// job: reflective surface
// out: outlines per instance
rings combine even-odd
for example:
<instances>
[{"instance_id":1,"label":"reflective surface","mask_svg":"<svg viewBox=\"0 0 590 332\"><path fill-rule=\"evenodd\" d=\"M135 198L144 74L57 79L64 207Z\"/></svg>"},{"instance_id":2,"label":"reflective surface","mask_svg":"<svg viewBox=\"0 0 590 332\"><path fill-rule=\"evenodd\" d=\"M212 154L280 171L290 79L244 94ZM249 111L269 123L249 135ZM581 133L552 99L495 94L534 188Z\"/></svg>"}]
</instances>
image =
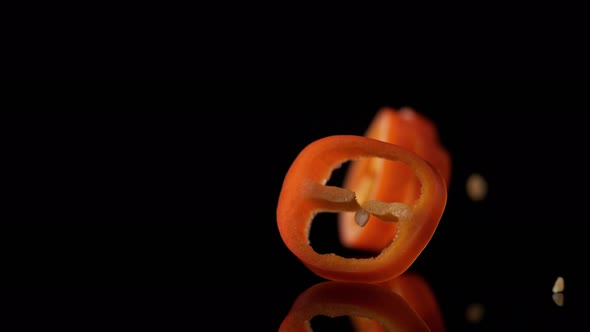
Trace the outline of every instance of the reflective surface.
<instances>
[{"instance_id":1,"label":"reflective surface","mask_svg":"<svg viewBox=\"0 0 590 332\"><path fill-rule=\"evenodd\" d=\"M311 141L332 134L362 134L377 109L382 106L411 106L436 122L453 161L447 208L432 240L409 270L424 278L438 304L446 331L582 330L586 323L587 249L588 128L582 112L589 104L582 86L538 86L526 93L521 86L467 84L390 87L377 86L369 92L361 92L362 85L343 87L332 93L321 87L272 85L246 93L243 85L211 85L207 88L182 87L169 91L158 89L134 93L76 94L71 98L56 93L42 97L28 110L55 104L71 110L94 109L97 113L23 113L4 115L5 202L0 239L3 281L0 296L3 317L0 328L56 327L62 330L201 330L213 323L217 330L277 331L299 297L309 289L326 281L307 270L282 243L276 225L275 210L283 176L298 152ZM338 250L334 223L326 217L312 235L325 251ZM472 173L485 178L486 195L471 199L466 184ZM565 280L562 302L555 303L552 288L559 275ZM342 322L320 320L316 330ZM106 109L137 111L125 114L97 112ZM468 187L477 191L481 183Z\"/></svg>"},{"instance_id":2,"label":"reflective surface","mask_svg":"<svg viewBox=\"0 0 590 332\"><path fill-rule=\"evenodd\" d=\"M321 326L318 321L327 326L334 323L340 318L347 318L341 323L342 327L359 331L381 331L385 330L408 331L444 331L444 324L438 304L429 286L421 276L412 272L407 272L385 283L374 284L328 281L319 283L307 289L298 296L289 312L281 324L279 331L318 330Z\"/></svg>"}]
</instances>

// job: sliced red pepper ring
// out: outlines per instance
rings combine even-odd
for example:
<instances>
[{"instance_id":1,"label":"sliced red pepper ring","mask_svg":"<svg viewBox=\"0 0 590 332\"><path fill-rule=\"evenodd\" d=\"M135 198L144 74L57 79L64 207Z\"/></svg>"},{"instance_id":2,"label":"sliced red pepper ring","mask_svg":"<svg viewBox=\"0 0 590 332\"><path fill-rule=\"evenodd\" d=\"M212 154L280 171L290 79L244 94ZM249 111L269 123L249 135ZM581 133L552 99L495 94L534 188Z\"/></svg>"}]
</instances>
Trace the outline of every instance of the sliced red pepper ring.
<instances>
[{"instance_id":1,"label":"sliced red pepper ring","mask_svg":"<svg viewBox=\"0 0 590 332\"><path fill-rule=\"evenodd\" d=\"M279 332L311 331L311 318L322 315L332 317L348 316L352 318L363 319L371 324L362 325L368 328L358 331L405 331L409 332L430 331L429 327L401 296L386 288L371 284L354 283L334 281L325 281L309 288L299 295L279 327Z\"/></svg>"},{"instance_id":2,"label":"sliced red pepper ring","mask_svg":"<svg viewBox=\"0 0 590 332\"><path fill-rule=\"evenodd\" d=\"M296 256L312 271L321 277L332 280L374 283L392 279L406 271L424 249L434 234L445 208L447 196L445 181L437 170L417 154L393 144L361 136L347 135L337 135L323 138L311 143L301 151L290 167L284 179L277 207L277 222L280 234L287 247ZM347 258L333 254L319 254L309 245L309 233L315 214L322 212L341 212L343 211L357 211L357 218L362 225L368 215L375 215L382 219L397 222L398 228L396 238L374 258ZM325 185L331 175L333 170L345 162L360 158L381 158L393 161L400 161L410 166L421 185L420 197L412 204L393 202L367 201L361 205L357 202L355 193L347 189Z\"/></svg>"},{"instance_id":3,"label":"sliced red pepper ring","mask_svg":"<svg viewBox=\"0 0 590 332\"><path fill-rule=\"evenodd\" d=\"M409 108L404 108L397 110L390 108L382 108L375 116L364 136L400 146L417 154L423 159L431 163L441 174L448 186L450 178L450 157L448 151L440 144L436 126L430 120ZM390 202L394 201L407 204L414 202L420 196L420 184L418 180L412 173L412 169L405 164L389 162L385 160L372 158L351 161L343 186L348 189L354 191L360 204L368 200L377 200ZM367 225L360 228L353 213L340 213L338 219L339 234L342 245L348 248L377 253L387 246L396 235L398 225L393 223L380 222L376 216L369 216Z\"/></svg>"}]
</instances>

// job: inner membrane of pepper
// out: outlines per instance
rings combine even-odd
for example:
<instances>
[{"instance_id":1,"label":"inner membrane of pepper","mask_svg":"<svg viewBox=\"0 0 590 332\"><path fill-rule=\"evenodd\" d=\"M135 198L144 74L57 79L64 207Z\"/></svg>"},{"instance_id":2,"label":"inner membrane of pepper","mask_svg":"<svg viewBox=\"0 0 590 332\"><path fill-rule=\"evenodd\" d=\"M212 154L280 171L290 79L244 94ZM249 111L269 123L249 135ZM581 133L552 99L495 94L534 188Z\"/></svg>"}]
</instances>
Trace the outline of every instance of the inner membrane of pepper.
<instances>
[{"instance_id":1,"label":"inner membrane of pepper","mask_svg":"<svg viewBox=\"0 0 590 332\"><path fill-rule=\"evenodd\" d=\"M351 161L342 186L356 193L357 202L361 205L370 200L375 200L390 203L396 202L411 205L420 197L420 184L411 167L402 162L373 157ZM339 212L338 217L338 231L341 244L346 248L371 252L379 253L393 241L398 231L398 223L382 220L374 215L370 215L367 224L361 227L355 222L355 212Z\"/></svg>"},{"instance_id":2,"label":"inner membrane of pepper","mask_svg":"<svg viewBox=\"0 0 590 332\"><path fill-rule=\"evenodd\" d=\"M420 185L417 178L410 167L404 163L373 157L369 157L343 163L339 168L333 170L330 178L325 185L343 188L354 192L356 201L360 207L366 207L370 204L383 204L394 207L401 206L401 210L405 209L419 197ZM394 216L378 216L368 213L368 221L361 228L355 219L359 211L343 211L322 213L321 211L315 215L309 234L310 244L315 251L321 254L332 253L345 257L366 258L377 256L384 248L388 246L398 233L398 219Z\"/></svg>"}]
</instances>

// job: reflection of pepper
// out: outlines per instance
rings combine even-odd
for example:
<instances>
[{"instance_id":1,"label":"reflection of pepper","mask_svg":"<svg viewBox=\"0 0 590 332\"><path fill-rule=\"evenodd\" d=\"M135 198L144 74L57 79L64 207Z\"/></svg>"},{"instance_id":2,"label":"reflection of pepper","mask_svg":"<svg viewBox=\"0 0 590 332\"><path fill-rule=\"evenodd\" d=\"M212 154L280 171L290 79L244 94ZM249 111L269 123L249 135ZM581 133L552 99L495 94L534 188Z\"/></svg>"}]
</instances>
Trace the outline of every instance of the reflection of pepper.
<instances>
[{"instance_id":1,"label":"reflection of pepper","mask_svg":"<svg viewBox=\"0 0 590 332\"><path fill-rule=\"evenodd\" d=\"M366 319L370 324L364 325L365 329L357 331L404 331L412 332L430 331L429 327L401 296L392 291L380 286L369 284L329 281L325 281L309 288L298 297L279 327L279 332L312 331L310 322L313 317L322 315L330 317L349 316L358 319Z\"/></svg>"},{"instance_id":2,"label":"reflection of pepper","mask_svg":"<svg viewBox=\"0 0 590 332\"><path fill-rule=\"evenodd\" d=\"M448 185L450 178L450 157L447 151L440 144L436 127L431 121L409 108L405 108L398 111L390 108L383 108L376 115L366 132L365 136L398 145L417 154L423 159L431 163L441 174ZM402 163L396 163L374 158L351 161L345 180L344 187L356 193L357 201L362 204L365 200L374 199L387 202L396 202L411 204L420 196L420 183L413 174L413 169ZM389 244L396 235L398 227L396 223L381 222L376 216L370 216L367 226L361 227L355 222L353 213L339 213L339 232L341 243L348 248L373 252L379 252Z\"/></svg>"},{"instance_id":3,"label":"reflection of pepper","mask_svg":"<svg viewBox=\"0 0 590 332\"><path fill-rule=\"evenodd\" d=\"M447 191L444 179L436 169L415 153L395 145L367 137L348 135L339 135L322 138L312 143L302 150L289 169L284 180L277 207L277 222L280 234L285 244L308 268L320 276L333 280L363 282L381 282L398 276L408 269L428 243L433 235L446 205ZM364 259L346 258L333 254L318 254L309 244L308 236L314 216L320 212L341 212L344 211L356 212L356 219L359 224L366 223L371 214L382 220L398 223L398 230L395 240L376 257ZM347 189L325 185L333 169L345 162L354 159L372 157L403 162L411 167L421 186L421 192L416 201L410 204L369 200L359 205L354 192Z\"/></svg>"},{"instance_id":4,"label":"reflection of pepper","mask_svg":"<svg viewBox=\"0 0 590 332\"><path fill-rule=\"evenodd\" d=\"M408 304L421 318L428 326L432 332L445 332L444 323L439 305L434 293L424 278L415 272L408 271L398 277L383 283L376 284L390 290L403 297ZM378 323L373 320L357 317L351 317L351 321L356 331L382 331Z\"/></svg>"}]
</instances>

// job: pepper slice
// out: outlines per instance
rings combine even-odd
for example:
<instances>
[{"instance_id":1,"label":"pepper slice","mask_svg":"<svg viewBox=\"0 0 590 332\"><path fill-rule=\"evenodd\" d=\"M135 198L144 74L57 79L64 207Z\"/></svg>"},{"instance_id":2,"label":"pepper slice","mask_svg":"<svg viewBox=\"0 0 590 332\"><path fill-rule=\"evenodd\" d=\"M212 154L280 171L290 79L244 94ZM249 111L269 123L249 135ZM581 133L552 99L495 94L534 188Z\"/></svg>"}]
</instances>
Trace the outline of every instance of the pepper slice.
<instances>
[{"instance_id":1,"label":"pepper slice","mask_svg":"<svg viewBox=\"0 0 590 332\"><path fill-rule=\"evenodd\" d=\"M441 174L448 186L450 179L450 157L448 152L440 143L436 126L428 119L410 108L395 109L386 107L379 110L366 131L365 136L398 145L417 154L423 159L431 163ZM359 203L374 199L387 202L399 202L411 205L420 195L420 184L418 180L412 173L412 169L405 164L391 162L381 159L361 159L350 163L344 182L344 187L355 192ZM363 227L358 226L352 213L340 213L338 217L338 225L340 241L344 247L375 253L379 252L389 244L396 235L398 227L397 223L382 222L375 216L370 216L368 224Z\"/></svg>"},{"instance_id":2,"label":"pepper slice","mask_svg":"<svg viewBox=\"0 0 590 332\"><path fill-rule=\"evenodd\" d=\"M289 312L283 320L279 328L278 332L312 331L310 324L311 319L316 316L322 315L330 317L349 316L353 318L365 320L371 324L363 325L363 329L358 331L405 331L409 332L430 331L429 327L401 296L390 290L376 285L333 281L325 281L309 288L298 296Z\"/></svg>"},{"instance_id":3,"label":"pepper slice","mask_svg":"<svg viewBox=\"0 0 590 332\"><path fill-rule=\"evenodd\" d=\"M301 260L304 265L321 277L332 280L374 283L392 279L405 272L416 259L432 238L446 205L447 191L444 179L436 169L418 155L399 146L363 136L347 135L334 135L316 140L304 148L293 162L284 179L277 206L277 224L282 239L291 252ZM320 212L341 212L343 211L356 212L357 221L362 224L371 215L377 215L380 219L398 223L398 231L395 239L374 258L347 258L333 254L319 254L310 246L308 236L314 216ZM333 170L345 162L356 159L372 157L402 162L410 166L421 185L420 195L416 201L410 204L372 200L359 204L353 191L338 187L325 185Z\"/></svg>"}]
</instances>

